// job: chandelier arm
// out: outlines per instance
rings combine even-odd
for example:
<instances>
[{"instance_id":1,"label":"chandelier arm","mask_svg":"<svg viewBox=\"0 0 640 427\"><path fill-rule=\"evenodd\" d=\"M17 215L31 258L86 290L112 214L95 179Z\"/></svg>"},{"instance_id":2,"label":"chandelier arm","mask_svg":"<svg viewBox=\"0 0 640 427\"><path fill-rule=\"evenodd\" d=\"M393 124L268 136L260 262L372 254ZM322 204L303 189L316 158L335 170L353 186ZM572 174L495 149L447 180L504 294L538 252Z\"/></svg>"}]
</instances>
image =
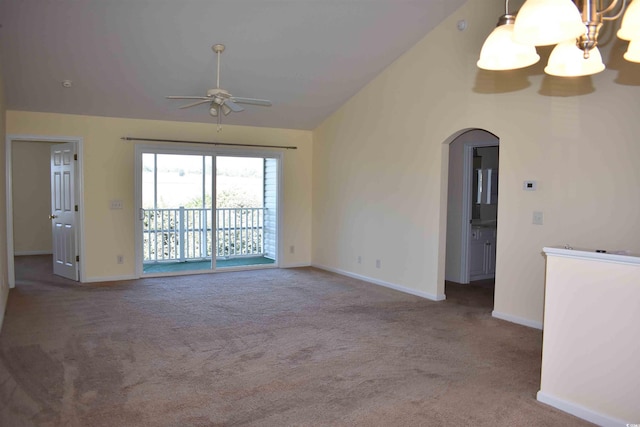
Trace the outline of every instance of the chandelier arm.
<instances>
[{"instance_id":1,"label":"chandelier arm","mask_svg":"<svg viewBox=\"0 0 640 427\"><path fill-rule=\"evenodd\" d=\"M618 0L613 0L613 1L610 6L601 12L599 13L602 15L602 19L605 20L609 21L618 19L623 13L627 4L627 0L622 0L622 4L617 14L613 16L604 16L604 14L609 12L614 9L616 5L618 2Z\"/></svg>"}]
</instances>

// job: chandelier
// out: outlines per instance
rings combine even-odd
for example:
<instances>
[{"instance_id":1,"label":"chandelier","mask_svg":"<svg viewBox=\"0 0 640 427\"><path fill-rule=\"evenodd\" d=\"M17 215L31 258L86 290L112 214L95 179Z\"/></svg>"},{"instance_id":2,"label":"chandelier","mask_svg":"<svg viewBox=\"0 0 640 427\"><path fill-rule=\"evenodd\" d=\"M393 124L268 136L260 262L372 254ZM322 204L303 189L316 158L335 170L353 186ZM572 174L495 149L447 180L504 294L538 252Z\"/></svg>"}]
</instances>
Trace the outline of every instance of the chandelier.
<instances>
[{"instance_id":1,"label":"chandelier","mask_svg":"<svg viewBox=\"0 0 640 427\"><path fill-rule=\"evenodd\" d=\"M598 35L604 21L616 20L623 16L617 37L630 42L624 57L627 61L640 63L640 0L622 0L620 8L614 15L608 16L618 5L618 0L611 0L609 5L605 8L602 0L526 0L517 15L509 14L508 5L509 0L505 0L505 15L501 16L497 26L484 42L477 65L480 69L493 70L511 70L525 67L535 64L540 58L536 51L536 46L556 45L550 54L548 63L544 70L547 74L565 77L585 76L598 73L606 69L598 48Z\"/></svg>"}]
</instances>

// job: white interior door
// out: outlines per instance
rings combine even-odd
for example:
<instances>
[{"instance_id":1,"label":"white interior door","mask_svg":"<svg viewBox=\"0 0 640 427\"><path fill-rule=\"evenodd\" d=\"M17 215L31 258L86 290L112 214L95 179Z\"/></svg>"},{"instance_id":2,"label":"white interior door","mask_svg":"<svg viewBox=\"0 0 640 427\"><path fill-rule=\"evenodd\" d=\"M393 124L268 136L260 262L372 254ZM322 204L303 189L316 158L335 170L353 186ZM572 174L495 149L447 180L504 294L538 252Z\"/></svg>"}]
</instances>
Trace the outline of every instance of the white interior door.
<instances>
[{"instance_id":1,"label":"white interior door","mask_svg":"<svg viewBox=\"0 0 640 427\"><path fill-rule=\"evenodd\" d=\"M75 161L76 155L74 143L55 144L51 148L51 205L52 211L49 217L52 222L53 246L53 270L54 274L73 280L78 281L76 230L75 174Z\"/></svg>"}]
</instances>

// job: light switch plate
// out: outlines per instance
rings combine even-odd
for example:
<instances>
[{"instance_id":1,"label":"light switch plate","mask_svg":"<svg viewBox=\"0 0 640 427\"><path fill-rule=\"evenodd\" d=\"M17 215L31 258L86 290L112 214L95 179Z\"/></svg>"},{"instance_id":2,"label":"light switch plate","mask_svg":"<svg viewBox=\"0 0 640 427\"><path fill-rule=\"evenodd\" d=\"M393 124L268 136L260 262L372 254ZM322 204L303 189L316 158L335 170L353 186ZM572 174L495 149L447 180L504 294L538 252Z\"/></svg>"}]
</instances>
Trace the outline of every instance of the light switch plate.
<instances>
[{"instance_id":1,"label":"light switch plate","mask_svg":"<svg viewBox=\"0 0 640 427\"><path fill-rule=\"evenodd\" d=\"M532 223L536 225L543 225L543 212L535 211L533 213Z\"/></svg>"},{"instance_id":2,"label":"light switch plate","mask_svg":"<svg viewBox=\"0 0 640 427\"><path fill-rule=\"evenodd\" d=\"M122 200L111 200L110 203L110 209L114 210L119 209L123 209L123 204Z\"/></svg>"}]
</instances>

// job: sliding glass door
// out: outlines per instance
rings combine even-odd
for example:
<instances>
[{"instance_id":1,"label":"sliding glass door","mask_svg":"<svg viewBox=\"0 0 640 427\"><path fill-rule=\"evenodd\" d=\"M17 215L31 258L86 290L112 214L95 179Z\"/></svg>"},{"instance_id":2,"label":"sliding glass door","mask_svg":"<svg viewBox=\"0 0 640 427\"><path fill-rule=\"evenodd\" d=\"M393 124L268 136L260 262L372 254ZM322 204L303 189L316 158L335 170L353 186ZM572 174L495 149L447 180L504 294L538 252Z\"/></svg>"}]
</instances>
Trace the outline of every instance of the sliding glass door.
<instances>
[{"instance_id":1,"label":"sliding glass door","mask_svg":"<svg viewBox=\"0 0 640 427\"><path fill-rule=\"evenodd\" d=\"M136 150L138 206L137 238L138 242L138 275L171 275L189 272L202 272L220 269L237 269L276 266L278 250L278 212L279 158L242 154L219 154L213 151L169 150L165 147L138 146Z\"/></svg>"}]
</instances>

